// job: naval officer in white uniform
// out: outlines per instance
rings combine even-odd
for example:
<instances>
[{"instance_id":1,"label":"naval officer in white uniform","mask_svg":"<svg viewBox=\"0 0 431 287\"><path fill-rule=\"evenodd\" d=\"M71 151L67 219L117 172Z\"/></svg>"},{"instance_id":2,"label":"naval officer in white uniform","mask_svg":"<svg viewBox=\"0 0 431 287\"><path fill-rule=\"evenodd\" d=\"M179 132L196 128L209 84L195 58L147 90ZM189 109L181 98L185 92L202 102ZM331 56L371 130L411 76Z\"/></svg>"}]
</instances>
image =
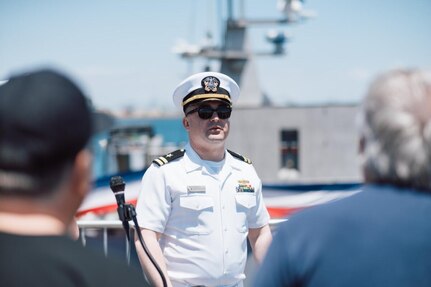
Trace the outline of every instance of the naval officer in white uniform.
<instances>
[{"instance_id":1,"label":"naval officer in white uniform","mask_svg":"<svg viewBox=\"0 0 431 287\"><path fill-rule=\"evenodd\" d=\"M190 76L177 86L173 94L174 105L184 110L183 125L188 133L189 142L185 148L155 159L143 176L141 189L137 205L138 221L141 228L141 232L150 252L166 276L168 286L243 286L244 272L247 256L247 237L250 243L255 260L260 263L272 239L269 223L269 215L262 199L261 182L250 160L225 148L225 142L229 132L229 120L233 105L239 97L240 91L236 82L224 74L213 72L205 72ZM147 277L154 286L162 286L162 280L137 240L136 245L140 262Z\"/></svg>"}]
</instances>

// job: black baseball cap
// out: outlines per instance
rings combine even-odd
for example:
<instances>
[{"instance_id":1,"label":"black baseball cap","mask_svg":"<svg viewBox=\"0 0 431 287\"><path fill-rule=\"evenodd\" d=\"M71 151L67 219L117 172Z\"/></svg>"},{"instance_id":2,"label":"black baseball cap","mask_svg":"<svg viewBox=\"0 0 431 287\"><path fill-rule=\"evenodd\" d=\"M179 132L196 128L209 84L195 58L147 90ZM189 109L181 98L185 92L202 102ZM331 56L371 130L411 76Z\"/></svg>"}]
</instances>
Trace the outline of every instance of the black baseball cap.
<instances>
[{"instance_id":1,"label":"black baseball cap","mask_svg":"<svg viewBox=\"0 0 431 287\"><path fill-rule=\"evenodd\" d=\"M87 144L93 132L97 128L94 124L95 119L90 102L84 95L80 88L65 75L52 69L43 69L12 76L5 84L0 86L0 170L30 173L49 169L73 159Z\"/></svg>"}]
</instances>

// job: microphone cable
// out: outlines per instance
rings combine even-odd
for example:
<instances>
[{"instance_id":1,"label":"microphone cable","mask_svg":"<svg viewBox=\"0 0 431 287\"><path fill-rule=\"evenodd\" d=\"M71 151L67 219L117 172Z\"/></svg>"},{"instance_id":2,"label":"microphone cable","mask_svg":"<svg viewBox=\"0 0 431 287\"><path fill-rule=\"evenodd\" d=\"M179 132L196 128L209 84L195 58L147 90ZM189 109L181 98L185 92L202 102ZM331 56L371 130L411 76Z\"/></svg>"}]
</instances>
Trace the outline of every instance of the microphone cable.
<instances>
[{"instance_id":1,"label":"microphone cable","mask_svg":"<svg viewBox=\"0 0 431 287\"><path fill-rule=\"evenodd\" d=\"M137 214L135 208L132 204L125 204L124 198L125 182L121 176L115 176L111 178L110 185L111 189L116 197L118 209L117 210L119 217L123 224L123 228L125 229L126 235L130 243L131 239L129 232L129 221L132 220L135 226L135 232L136 232L141 245L144 251L159 274L162 280L163 286L167 287L167 283L166 278L163 272L158 264L150 252L142 236L140 227L137 220Z\"/></svg>"},{"instance_id":2,"label":"microphone cable","mask_svg":"<svg viewBox=\"0 0 431 287\"><path fill-rule=\"evenodd\" d=\"M132 204L131 207L132 220L133 220L135 227L135 232L136 232L139 239L140 243L146 254L156 269L160 276L162 280L163 284L164 287L167 287L167 282L165 277L160 267L148 249L142 236L139 225L137 219L135 210Z\"/></svg>"}]
</instances>

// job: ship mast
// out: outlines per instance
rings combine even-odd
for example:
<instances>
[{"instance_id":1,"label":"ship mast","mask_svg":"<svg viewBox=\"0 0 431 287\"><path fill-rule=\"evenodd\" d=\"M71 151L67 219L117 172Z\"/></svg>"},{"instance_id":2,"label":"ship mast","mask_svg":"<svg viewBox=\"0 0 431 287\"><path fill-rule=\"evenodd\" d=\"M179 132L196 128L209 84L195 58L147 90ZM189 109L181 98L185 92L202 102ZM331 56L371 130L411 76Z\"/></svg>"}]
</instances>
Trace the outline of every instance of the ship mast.
<instances>
[{"instance_id":1,"label":"ship mast","mask_svg":"<svg viewBox=\"0 0 431 287\"><path fill-rule=\"evenodd\" d=\"M288 39L285 32L276 32L272 31L267 34L267 40L274 45L273 51L255 53L257 52L252 51L248 37L248 28L253 25L274 25L298 23L312 16L311 13L302 9L302 1L298 0L279 0L278 6L283 15L277 19L245 19L243 14L236 18L234 16L234 9L233 0L227 0L227 18L224 24L224 36L223 41L220 47L214 46L208 46L191 49L185 47L174 50L184 58L189 59L197 57L202 57L209 60L220 60L220 72L228 75L234 79L240 86L242 96L236 106L249 107L258 107L263 105L267 102L259 83L255 60L255 57L260 55L273 56L280 56L285 54L284 45ZM244 0L240 0L240 10L244 10Z\"/></svg>"}]
</instances>

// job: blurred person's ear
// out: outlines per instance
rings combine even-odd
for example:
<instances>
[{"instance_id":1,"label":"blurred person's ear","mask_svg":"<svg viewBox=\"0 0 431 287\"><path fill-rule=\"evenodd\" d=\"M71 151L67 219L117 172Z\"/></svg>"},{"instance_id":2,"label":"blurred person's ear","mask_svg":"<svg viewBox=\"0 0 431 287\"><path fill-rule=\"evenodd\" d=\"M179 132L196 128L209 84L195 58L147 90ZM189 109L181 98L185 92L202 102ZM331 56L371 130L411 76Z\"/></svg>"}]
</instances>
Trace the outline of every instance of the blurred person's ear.
<instances>
[{"instance_id":1,"label":"blurred person's ear","mask_svg":"<svg viewBox=\"0 0 431 287\"><path fill-rule=\"evenodd\" d=\"M92 182L92 176L91 172L92 168L92 157L91 152L87 149L83 149L77 153L73 162L73 165L70 171L70 175L65 183L64 192L59 193L58 201L54 203L57 208L60 215L63 219L65 224L65 233L73 239L75 240L79 238L79 229L77 225L75 215L88 192L90 191Z\"/></svg>"},{"instance_id":2,"label":"blurred person's ear","mask_svg":"<svg viewBox=\"0 0 431 287\"><path fill-rule=\"evenodd\" d=\"M76 155L72 175L72 181L71 183L73 192L79 200L79 204L80 204L91 188L91 184L92 176L91 172L92 166L92 155L87 149L83 149Z\"/></svg>"}]
</instances>

